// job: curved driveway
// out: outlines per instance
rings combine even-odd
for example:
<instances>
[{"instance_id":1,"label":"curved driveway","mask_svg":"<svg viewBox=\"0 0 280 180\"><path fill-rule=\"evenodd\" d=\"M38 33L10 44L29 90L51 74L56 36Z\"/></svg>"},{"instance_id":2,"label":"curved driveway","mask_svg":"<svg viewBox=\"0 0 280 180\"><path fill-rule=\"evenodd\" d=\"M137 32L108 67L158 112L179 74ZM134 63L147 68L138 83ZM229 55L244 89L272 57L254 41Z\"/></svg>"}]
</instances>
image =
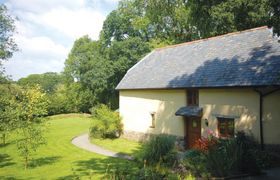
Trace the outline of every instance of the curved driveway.
<instances>
[{"instance_id":1,"label":"curved driveway","mask_svg":"<svg viewBox=\"0 0 280 180\"><path fill-rule=\"evenodd\" d=\"M133 157L128 155L111 151L103 148L94 144L90 143L89 139L89 135L87 134L83 134L81 135L76 137L72 139L71 143L78 147L85 150L99 154L106 156L120 158L129 160L133 160Z\"/></svg>"}]
</instances>

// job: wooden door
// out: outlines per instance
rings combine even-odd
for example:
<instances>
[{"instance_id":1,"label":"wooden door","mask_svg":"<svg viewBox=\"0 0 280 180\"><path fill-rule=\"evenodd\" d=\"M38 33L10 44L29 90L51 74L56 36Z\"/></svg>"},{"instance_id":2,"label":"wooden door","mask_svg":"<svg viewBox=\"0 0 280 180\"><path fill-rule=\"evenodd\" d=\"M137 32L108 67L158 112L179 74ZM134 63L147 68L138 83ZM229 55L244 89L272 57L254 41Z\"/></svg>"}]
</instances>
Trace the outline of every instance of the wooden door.
<instances>
[{"instance_id":1,"label":"wooden door","mask_svg":"<svg viewBox=\"0 0 280 180\"><path fill-rule=\"evenodd\" d=\"M199 117L189 117L187 118L186 119L186 147L189 148L193 148L195 144L196 140L198 140L201 136L201 118Z\"/></svg>"}]
</instances>

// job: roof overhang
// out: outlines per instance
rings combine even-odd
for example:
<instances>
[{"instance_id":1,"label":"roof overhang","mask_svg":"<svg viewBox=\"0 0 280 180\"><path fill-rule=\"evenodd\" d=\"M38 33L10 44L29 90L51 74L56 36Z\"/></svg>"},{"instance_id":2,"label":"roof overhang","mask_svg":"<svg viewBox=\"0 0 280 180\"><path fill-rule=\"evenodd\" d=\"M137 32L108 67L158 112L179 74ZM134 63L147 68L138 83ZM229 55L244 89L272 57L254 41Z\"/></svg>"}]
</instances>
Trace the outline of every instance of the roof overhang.
<instances>
[{"instance_id":1,"label":"roof overhang","mask_svg":"<svg viewBox=\"0 0 280 180\"><path fill-rule=\"evenodd\" d=\"M178 109L175 113L176 116L193 117L198 117L202 116L202 110L204 110L200 107L192 106L184 106L186 107L182 107Z\"/></svg>"}]
</instances>

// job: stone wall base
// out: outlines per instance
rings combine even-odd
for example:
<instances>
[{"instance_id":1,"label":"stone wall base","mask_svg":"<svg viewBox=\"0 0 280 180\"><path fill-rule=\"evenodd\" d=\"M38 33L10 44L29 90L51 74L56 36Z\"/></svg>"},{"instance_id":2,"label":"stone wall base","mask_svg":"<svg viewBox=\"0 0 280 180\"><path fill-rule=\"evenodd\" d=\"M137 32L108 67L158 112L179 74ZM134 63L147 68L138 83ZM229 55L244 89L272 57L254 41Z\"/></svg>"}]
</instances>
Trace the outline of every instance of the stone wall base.
<instances>
[{"instance_id":1,"label":"stone wall base","mask_svg":"<svg viewBox=\"0 0 280 180\"><path fill-rule=\"evenodd\" d=\"M122 135L123 138L130 140L139 141L137 142L142 142L148 139L152 136L157 135L157 134L146 133L131 131L124 131ZM185 150L185 138L180 136L170 135L171 136L175 137L176 139L175 146L177 150L181 151Z\"/></svg>"}]
</instances>

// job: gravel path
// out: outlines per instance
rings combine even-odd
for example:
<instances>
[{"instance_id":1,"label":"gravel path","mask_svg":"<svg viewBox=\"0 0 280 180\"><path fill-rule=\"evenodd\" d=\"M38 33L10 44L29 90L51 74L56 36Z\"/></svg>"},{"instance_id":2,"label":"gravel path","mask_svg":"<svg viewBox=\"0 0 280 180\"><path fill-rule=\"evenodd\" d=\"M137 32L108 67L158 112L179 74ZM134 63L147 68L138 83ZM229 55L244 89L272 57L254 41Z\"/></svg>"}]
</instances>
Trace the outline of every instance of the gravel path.
<instances>
[{"instance_id":1,"label":"gravel path","mask_svg":"<svg viewBox=\"0 0 280 180\"><path fill-rule=\"evenodd\" d=\"M133 157L128 155L111 151L103 148L94 144L90 143L88 134L83 134L81 135L76 137L72 139L71 143L78 147L85 150L99 154L106 156L120 158L129 160L133 160Z\"/></svg>"}]
</instances>

